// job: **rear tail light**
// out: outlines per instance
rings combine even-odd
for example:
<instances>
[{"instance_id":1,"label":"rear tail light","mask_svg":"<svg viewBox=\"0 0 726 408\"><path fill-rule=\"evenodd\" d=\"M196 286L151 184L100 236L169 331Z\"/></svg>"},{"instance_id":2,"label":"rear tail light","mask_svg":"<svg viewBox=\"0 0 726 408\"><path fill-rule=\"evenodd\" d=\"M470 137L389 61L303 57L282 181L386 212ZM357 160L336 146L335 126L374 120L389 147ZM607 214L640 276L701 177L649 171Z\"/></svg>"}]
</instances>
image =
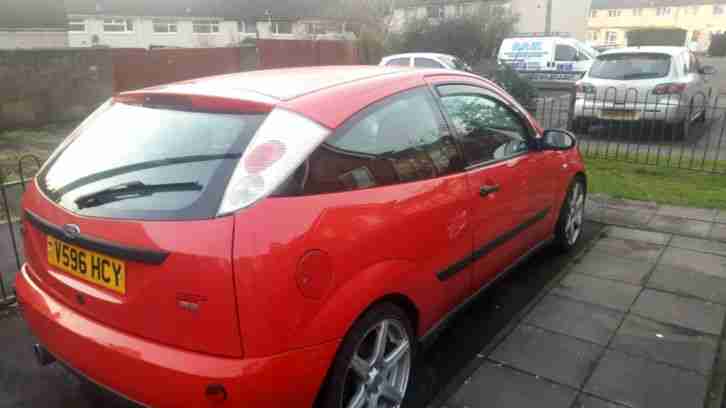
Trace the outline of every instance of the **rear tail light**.
<instances>
[{"instance_id":1,"label":"rear tail light","mask_svg":"<svg viewBox=\"0 0 726 408\"><path fill-rule=\"evenodd\" d=\"M669 83L665 84L657 85L653 91L653 95L667 95L682 94L686 89L686 84L682 83Z\"/></svg>"},{"instance_id":2,"label":"rear tail light","mask_svg":"<svg viewBox=\"0 0 726 408\"><path fill-rule=\"evenodd\" d=\"M260 127L246 150L227 187L218 215L225 215L249 206L269 195L288 179L307 158L325 139L330 134L330 130L299 114L277 107L268 116Z\"/></svg>"},{"instance_id":3,"label":"rear tail light","mask_svg":"<svg viewBox=\"0 0 726 408\"><path fill-rule=\"evenodd\" d=\"M577 82L575 86L576 90L577 93L584 94L594 94L596 93L596 89L593 85L585 83L581 83Z\"/></svg>"}]
</instances>

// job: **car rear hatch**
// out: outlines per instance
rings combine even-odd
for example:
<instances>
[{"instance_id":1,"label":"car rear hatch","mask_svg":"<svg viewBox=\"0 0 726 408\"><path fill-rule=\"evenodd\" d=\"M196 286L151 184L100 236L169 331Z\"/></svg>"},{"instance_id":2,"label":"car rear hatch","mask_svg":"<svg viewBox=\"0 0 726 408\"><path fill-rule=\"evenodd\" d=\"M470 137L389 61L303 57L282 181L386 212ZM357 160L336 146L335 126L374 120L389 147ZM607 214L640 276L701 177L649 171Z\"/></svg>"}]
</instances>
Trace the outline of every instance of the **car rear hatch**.
<instances>
[{"instance_id":1,"label":"car rear hatch","mask_svg":"<svg viewBox=\"0 0 726 408\"><path fill-rule=\"evenodd\" d=\"M630 52L626 53L612 53L599 56L595 61L585 81L589 87L588 100L593 99L599 103L632 105L647 102L651 103L664 102L654 92L657 86L667 82L667 78L671 76L671 56L667 54L646 52L640 53ZM673 100L678 100L677 95Z\"/></svg>"},{"instance_id":2,"label":"car rear hatch","mask_svg":"<svg viewBox=\"0 0 726 408\"><path fill-rule=\"evenodd\" d=\"M24 198L25 249L33 280L46 291L80 313L117 329L148 339L190 350L230 357L242 357L242 344L237 312L231 256L234 224L233 217L216 217L227 184L242 154L267 114L258 105L196 97L137 94L108 103L85 122L64 142L44 166Z\"/></svg>"}]
</instances>

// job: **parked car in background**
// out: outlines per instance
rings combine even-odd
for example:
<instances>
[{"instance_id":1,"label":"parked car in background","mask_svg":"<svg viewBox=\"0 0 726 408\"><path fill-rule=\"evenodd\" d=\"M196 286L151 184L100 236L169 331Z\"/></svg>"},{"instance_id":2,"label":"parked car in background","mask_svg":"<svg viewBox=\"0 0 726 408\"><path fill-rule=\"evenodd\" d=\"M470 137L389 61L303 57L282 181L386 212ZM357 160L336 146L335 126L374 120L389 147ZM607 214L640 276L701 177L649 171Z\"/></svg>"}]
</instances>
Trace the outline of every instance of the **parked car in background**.
<instances>
[{"instance_id":1,"label":"parked car in background","mask_svg":"<svg viewBox=\"0 0 726 408\"><path fill-rule=\"evenodd\" d=\"M379 65L384 66L412 67L419 68L450 69L471 72L471 67L465 62L459 58L451 55L436 53L408 53L404 54L399 54L388 56L383 58Z\"/></svg>"},{"instance_id":2,"label":"parked car in background","mask_svg":"<svg viewBox=\"0 0 726 408\"><path fill-rule=\"evenodd\" d=\"M576 85L576 99L573 119L577 131L583 131L590 124L597 121L615 121L626 122L653 121L677 127L674 135L687 138L693 121L705 119L710 94L708 82L708 76L716 73L713 67L701 65L697 56L685 47L633 47L607 51L598 56L591 69Z\"/></svg>"},{"instance_id":3,"label":"parked car in background","mask_svg":"<svg viewBox=\"0 0 726 408\"><path fill-rule=\"evenodd\" d=\"M417 70L374 67L319 67L261 71L208 78L120 94L101 107L67 138L41 169L23 197L23 221L26 261L17 277L17 295L24 316L39 342L34 349L42 365L57 360L76 374L144 407L312 407L401 408L409 392L418 344L436 333L458 309L500 276L547 244L570 250L581 237L586 189L585 170L573 136L562 130L545 130L512 98L493 83L471 74L448 70Z\"/></svg>"},{"instance_id":4,"label":"parked car in background","mask_svg":"<svg viewBox=\"0 0 726 408\"><path fill-rule=\"evenodd\" d=\"M498 54L498 62L510 66L521 75L533 81L557 81L571 84L580 79L584 73L588 71L598 53L590 46L577 40L566 36L554 34L523 34L512 38L508 38L503 41Z\"/></svg>"}]
</instances>

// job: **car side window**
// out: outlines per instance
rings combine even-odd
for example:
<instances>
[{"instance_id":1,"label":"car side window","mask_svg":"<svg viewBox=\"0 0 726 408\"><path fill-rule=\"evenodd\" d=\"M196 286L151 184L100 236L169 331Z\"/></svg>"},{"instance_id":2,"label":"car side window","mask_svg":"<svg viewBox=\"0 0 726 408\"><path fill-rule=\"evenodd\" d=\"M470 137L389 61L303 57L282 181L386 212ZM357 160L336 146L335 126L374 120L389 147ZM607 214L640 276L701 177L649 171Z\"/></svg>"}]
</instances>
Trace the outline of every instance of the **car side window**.
<instances>
[{"instance_id":1,"label":"car side window","mask_svg":"<svg viewBox=\"0 0 726 408\"><path fill-rule=\"evenodd\" d=\"M415 58L414 61L414 66L418 68L445 68L442 64L432 59L426 58Z\"/></svg>"},{"instance_id":2,"label":"car side window","mask_svg":"<svg viewBox=\"0 0 726 408\"><path fill-rule=\"evenodd\" d=\"M394 58L396 59L389 60L386 64L386 66L399 66L406 67L410 66L410 59L408 58Z\"/></svg>"},{"instance_id":3,"label":"car side window","mask_svg":"<svg viewBox=\"0 0 726 408\"><path fill-rule=\"evenodd\" d=\"M436 105L433 97L427 87L401 93L375 104L353 116L350 120L315 151L297 172L292 181L293 186L283 195L310 195L364 189L417 181L448 175L463 170L466 164L461 151Z\"/></svg>"},{"instance_id":4,"label":"car side window","mask_svg":"<svg viewBox=\"0 0 726 408\"><path fill-rule=\"evenodd\" d=\"M502 160L519 155L528 151L528 136L530 132L519 116L503 103L495 98L479 94L467 93L445 95L441 98L443 107L453 124L460 138L464 153L468 160L470 165Z\"/></svg>"},{"instance_id":5,"label":"car side window","mask_svg":"<svg viewBox=\"0 0 726 408\"><path fill-rule=\"evenodd\" d=\"M555 57L556 61L575 61L578 53L577 49L571 46L561 44L556 46Z\"/></svg>"}]
</instances>

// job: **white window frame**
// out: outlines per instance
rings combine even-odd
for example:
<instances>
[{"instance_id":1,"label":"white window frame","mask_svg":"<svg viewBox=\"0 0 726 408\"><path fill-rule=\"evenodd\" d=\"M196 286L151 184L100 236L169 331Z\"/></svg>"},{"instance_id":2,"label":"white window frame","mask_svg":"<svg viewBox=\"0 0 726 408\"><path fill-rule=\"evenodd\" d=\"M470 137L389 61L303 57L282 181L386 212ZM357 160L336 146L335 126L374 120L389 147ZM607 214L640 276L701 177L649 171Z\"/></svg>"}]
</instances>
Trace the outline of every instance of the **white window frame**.
<instances>
[{"instance_id":1,"label":"white window frame","mask_svg":"<svg viewBox=\"0 0 726 408\"><path fill-rule=\"evenodd\" d=\"M633 10L633 15L636 16L642 16L643 14L643 8L636 8L634 9Z\"/></svg>"},{"instance_id":2,"label":"white window frame","mask_svg":"<svg viewBox=\"0 0 726 408\"><path fill-rule=\"evenodd\" d=\"M427 18L434 19L441 19L445 18L445 6L441 5L428 5L430 6L426 6L426 14ZM434 14L438 14L439 15L431 16L429 12L430 9L434 9L436 10Z\"/></svg>"},{"instance_id":3,"label":"white window frame","mask_svg":"<svg viewBox=\"0 0 726 408\"><path fill-rule=\"evenodd\" d=\"M590 16L592 18L597 18L598 14L598 10L594 9L592 11L591 9Z\"/></svg>"},{"instance_id":4,"label":"white window frame","mask_svg":"<svg viewBox=\"0 0 726 408\"><path fill-rule=\"evenodd\" d=\"M82 18L69 18L68 21L68 29L69 33L86 33L88 29L88 23L86 19ZM71 26L80 26L82 25L83 26L83 30L73 30L72 31Z\"/></svg>"},{"instance_id":5,"label":"white window frame","mask_svg":"<svg viewBox=\"0 0 726 408\"><path fill-rule=\"evenodd\" d=\"M658 7L656 10L656 16L667 16L671 15L671 7Z\"/></svg>"},{"instance_id":6,"label":"white window frame","mask_svg":"<svg viewBox=\"0 0 726 408\"><path fill-rule=\"evenodd\" d=\"M136 25L134 20L129 18L104 18L102 21L102 29L104 33L111 34L129 34L135 32ZM123 28L123 30L107 30L107 27L112 27L110 26Z\"/></svg>"},{"instance_id":7,"label":"white window frame","mask_svg":"<svg viewBox=\"0 0 726 408\"><path fill-rule=\"evenodd\" d=\"M193 23L193 34L210 35L216 35L220 33L220 20L195 20L191 23ZM201 27L204 26L209 26L209 31L198 31L196 27Z\"/></svg>"},{"instance_id":8,"label":"white window frame","mask_svg":"<svg viewBox=\"0 0 726 408\"><path fill-rule=\"evenodd\" d=\"M722 4L714 4L713 7L713 14L716 15L722 15L726 14L726 6L725 6Z\"/></svg>"},{"instance_id":9,"label":"white window frame","mask_svg":"<svg viewBox=\"0 0 726 408\"><path fill-rule=\"evenodd\" d=\"M618 33L614 31L607 31L606 34L605 39L607 44L617 44L618 38Z\"/></svg>"},{"instance_id":10,"label":"white window frame","mask_svg":"<svg viewBox=\"0 0 726 408\"><path fill-rule=\"evenodd\" d=\"M257 21L253 21L241 20L238 23L238 32L244 34L256 34L257 32ZM250 31L246 30L250 27L254 27L254 31Z\"/></svg>"},{"instance_id":11,"label":"white window frame","mask_svg":"<svg viewBox=\"0 0 726 408\"><path fill-rule=\"evenodd\" d=\"M169 19L152 19L152 30L154 34L169 34L173 35L178 33L178 21ZM157 31L157 26L162 26L166 27L166 31Z\"/></svg>"},{"instance_id":12,"label":"white window frame","mask_svg":"<svg viewBox=\"0 0 726 408\"><path fill-rule=\"evenodd\" d=\"M274 35L292 35L294 31L293 22L289 21L273 21L272 23L271 21L270 32ZM290 32L280 32L279 29L279 25L280 23L284 23L289 24L290 28Z\"/></svg>"},{"instance_id":13,"label":"white window frame","mask_svg":"<svg viewBox=\"0 0 726 408\"><path fill-rule=\"evenodd\" d=\"M613 9L608 11L608 16L611 17L619 17L621 14L621 10L620 10Z\"/></svg>"}]
</instances>

